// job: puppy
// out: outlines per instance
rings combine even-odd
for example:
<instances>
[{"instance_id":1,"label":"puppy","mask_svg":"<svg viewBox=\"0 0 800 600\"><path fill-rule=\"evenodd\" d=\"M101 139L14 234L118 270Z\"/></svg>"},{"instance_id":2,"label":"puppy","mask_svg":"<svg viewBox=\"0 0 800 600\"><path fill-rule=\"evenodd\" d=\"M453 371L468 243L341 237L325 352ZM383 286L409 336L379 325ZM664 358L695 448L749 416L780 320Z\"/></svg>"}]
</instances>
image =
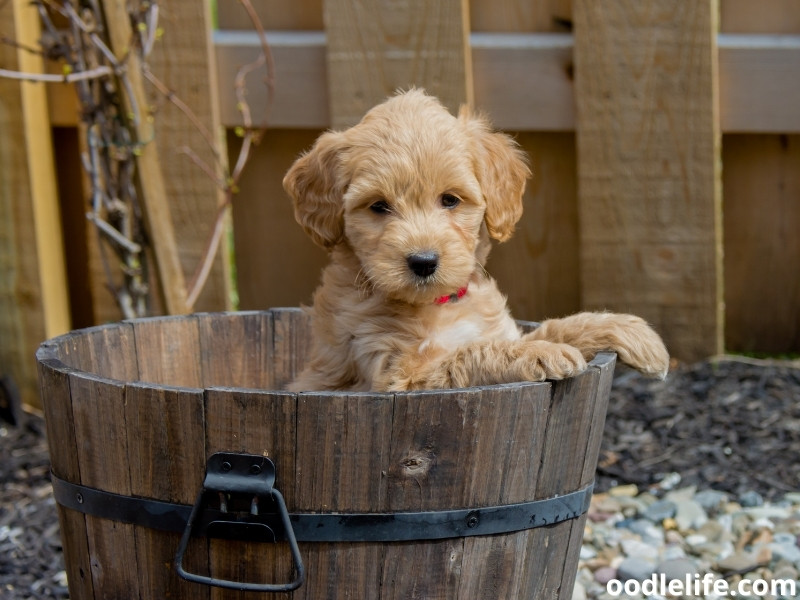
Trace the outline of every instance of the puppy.
<instances>
[{"instance_id":1,"label":"puppy","mask_svg":"<svg viewBox=\"0 0 800 600\"><path fill-rule=\"evenodd\" d=\"M585 313L545 321L534 332L522 335L509 313L505 299L483 266L490 250L491 240L507 241L522 213L522 195L530 173L524 154L509 136L492 131L487 121L463 108L455 118L434 98L415 88L371 109L359 124L347 130L327 132L291 166L282 183L293 201L296 219L316 243L329 251L330 259L310 308L313 333L312 351L306 367L290 386L291 390L352 390L395 391L448 388L571 377L587 368L586 360L602 349L617 352L621 360L648 374L665 377L669 358L662 340L640 317L606 313Z\"/></svg>"}]
</instances>

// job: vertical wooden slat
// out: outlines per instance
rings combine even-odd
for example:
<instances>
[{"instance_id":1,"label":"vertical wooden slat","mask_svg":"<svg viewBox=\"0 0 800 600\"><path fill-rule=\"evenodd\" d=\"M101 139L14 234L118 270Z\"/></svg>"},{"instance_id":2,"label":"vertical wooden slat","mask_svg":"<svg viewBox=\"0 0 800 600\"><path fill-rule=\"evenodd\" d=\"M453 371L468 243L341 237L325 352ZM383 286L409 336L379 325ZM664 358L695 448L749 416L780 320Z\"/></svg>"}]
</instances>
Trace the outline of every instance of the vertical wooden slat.
<instances>
[{"instance_id":1,"label":"vertical wooden slat","mask_svg":"<svg viewBox=\"0 0 800 600\"><path fill-rule=\"evenodd\" d=\"M391 459L388 474L388 510L393 511L420 511L471 506L475 498L470 487L470 477L489 460L489 456L478 456L472 438L481 409L481 390L473 388L467 390L400 394L396 396L393 417ZM439 598L458 598L459 579L463 576L464 539L421 542L413 545L393 544L387 547L384 563L382 588L387 590L386 597L395 600L412 597Z\"/></svg>"},{"instance_id":2,"label":"vertical wooden slat","mask_svg":"<svg viewBox=\"0 0 800 600\"><path fill-rule=\"evenodd\" d=\"M121 470L129 469L131 493L137 496L182 504L193 504L202 485L205 468L204 398L202 390L183 388L167 389L139 383L127 385L124 413L127 435L128 460L126 464L117 466ZM189 583L178 577L174 567L174 558L181 535L138 526L135 531L136 561L141 566L139 579L143 598L209 598L209 588ZM208 557L201 547L186 556L184 567L191 572L208 575Z\"/></svg>"},{"instance_id":3,"label":"vertical wooden slat","mask_svg":"<svg viewBox=\"0 0 800 600\"><path fill-rule=\"evenodd\" d=\"M224 133L219 118L219 93L214 51L211 39L213 26L212 2L171 2L160 11L159 24L164 32L149 59L151 71L190 108L197 120L217 143L220 155L217 160L195 124L175 106L162 99L156 117L156 142L165 179L164 183L173 220L180 262L189 283L204 252L223 196L216 183L188 157L183 149L187 148L221 174L219 160L226 161ZM230 307L231 276L229 270L231 260L224 237L220 249L215 256L207 284L193 307L193 312L225 310ZM255 105L250 107L254 114L261 114L265 107ZM263 85L257 77L247 85ZM219 2L220 9L228 2ZM237 10L244 12L235 2Z\"/></svg>"},{"instance_id":4,"label":"vertical wooden slat","mask_svg":"<svg viewBox=\"0 0 800 600\"><path fill-rule=\"evenodd\" d=\"M468 50L469 14L466 0L446 0L434 3L421 0L406 0L401 3L385 3L374 0L359 2L352 0L325 0L324 7L327 42L328 80L332 124L336 129L356 124L368 109L381 102L399 88L422 87L437 97L453 112L462 104L472 102L472 82L470 54Z\"/></svg>"},{"instance_id":5,"label":"vertical wooden slat","mask_svg":"<svg viewBox=\"0 0 800 600\"><path fill-rule=\"evenodd\" d=\"M131 495L130 472L127 467L128 455L125 413L125 384L111 382L86 373L70 373L70 381L81 484L86 486L124 495ZM86 526L90 556L90 568L95 590L102 590L103 597L139 597L140 576L135 541L135 527L131 525L95 517L86 517Z\"/></svg>"},{"instance_id":6,"label":"vertical wooden slat","mask_svg":"<svg viewBox=\"0 0 800 600\"><path fill-rule=\"evenodd\" d=\"M198 321L201 352L199 358L203 374L203 384L207 387L229 387L263 389L272 389L273 360L272 345L272 322L271 313L265 312L211 313L195 315Z\"/></svg>"},{"instance_id":7,"label":"vertical wooden slat","mask_svg":"<svg viewBox=\"0 0 800 600\"><path fill-rule=\"evenodd\" d=\"M550 384L515 384L512 399L509 387L486 388L482 393L481 414L475 422L474 442L475 450L469 504L474 507L490 502L498 505L529 501L535 494L542 460L551 388ZM525 579L521 576L531 558L528 553L528 543L533 531L525 531L508 535L465 538L459 590L459 598L524 598L521 587Z\"/></svg>"},{"instance_id":8,"label":"vertical wooden slat","mask_svg":"<svg viewBox=\"0 0 800 600\"><path fill-rule=\"evenodd\" d=\"M181 318L171 319L160 318L138 319L133 321L136 355L138 359L139 380L163 385L193 387L203 387L202 362L198 359L201 355L198 322L194 316L186 316Z\"/></svg>"},{"instance_id":9,"label":"vertical wooden slat","mask_svg":"<svg viewBox=\"0 0 800 600\"><path fill-rule=\"evenodd\" d=\"M296 30L313 31L323 29L323 17L322 0L303 0L299 3L295 0L261 0L252 4L263 26L267 30ZM218 19L218 26L219 30L234 29L253 29L253 23L247 13L238 3L222 2L217 5Z\"/></svg>"},{"instance_id":10,"label":"vertical wooden slat","mask_svg":"<svg viewBox=\"0 0 800 600\"><path fill-rule=\"evenodd\" d=\"M297 465L295 474L295 511L380 512L386 501L385 473L388 463L393 399L391 395L299 394L297 410ZM310 543L301 545L307 571L307 583L295 593L293 597L313 600L320 598L367 598L379 588L381 579L380 565L385 544L368 542L355 544Z\"/></svg>"},{"instance_id":11,"label":"vertical wooden slat","mask_svg":"<svg viewBox=\"0 0 800 600\"><path fill-rule=\"evenodd\" d=\"M597 378L595 384L588 397L587 415L588 419L588 434L584 442L585 448L583 459L583 468L579 476L578 487L582 488L589 485L593 482L597 466L597 461L602 440L610 392L613 379L615 362L614 358L601 356L598 365L591 367L597 370ZM567 557L562 575L561 588L571 594L574 587L578 568L578 562L583 541L587 515L585 514L571 521L568 546L571 550ZM580 455L575 462L581 464Z\"/></svg>"},{"instance_id":12,"label":"vertical wooden slat","mask_svg":"<svg viewBox=\"0 0 800 600\"><path fill-rule=\"evenodd\" d=\"M51 461L51 468L55 476L70 482L80 482L80 468L78 462L78 441L76 437L68 372L60 358L60 348L53 342L49 342L37 351L40 388ZM58 506L59 524L69 589L71 598L93 598L93 590L86 520L84 514Z\"/></svg>"},{"instance_id":13,"label":"vertical wooden slat","mask_svg":"<svg viewBox=\"0 0 800 600\"><path fill-rule=\"evenodd\" d=\"M300 309L277 309L271 311L273 320L273 378L272 382L275 389L284 389L302 369L309 351L311 338L310 329L310 320L305 312Z\"/></svg>"},{"instance_id":14,"label":"vertical wooden slat","mask_svg":"<svg viewBox=\"0 0 800 600\"><path fill-rule=\"evenodd\" d=\"M542 319L570 314L580 309L580 274L575 142L573 133L541 133L521 132L515 137L530 158L533 175L528 183L523 201L524 212L512 238L507 242L497 245L490 254L487 269L495 277L502 292L507 295L510 309L517 319Z\"/></svg>"},{"instance_id":15,"label":"vertical wooden slat","mask_svg":"<svg viewBox=\"0 0 800 600\"><path fill-rule=\"evenodd\" d=\"M140 202L149 233L149 239L152 244L166 311L170 314L183 314L188 312L186 282L179 258L172 213L168 201L167 189L157 146L151 143L156 136L144 82L141 60L135 52L131 52L130 44L132 35L127 3L121 0L103 0L101 4L109 37L111 49L117 57L127 56L126 69L130 93L123 96L126 114L131 122L134 143L138 144L137 160L138 184L141 196Z\"/></svg>"},{"instance_id":16,"label":"vertical wooden slat","mask_svg":"<svg viewBox=\"0 0 800 600\"><path fill-rule=\"evenodd\" d=\"M46 105L41 97L44 84L22 83L0 77L0 220L0 374L13 378L25 404L38 407L39 399L35 365L32 359L38 345L46 339L69 330L69 311L63 261L59 262L61 249L61 233L58 227L59 206L53 189L54 177L51 141ZM36 8L24 2L5 2L0 5L0 19L6 35L26 45L36 45L38 18ZM31 56L8 43L0 43L0 65L11 70L41 71L41 57Z\"/></svg>"},{"instance_id":17,"label":"vertical wooden slat","mask_svg":"<svg viewBox=\"0 0 800 600\"><path fill-rule=\"evenodd\" d=\"M571 0L540 0L533 2L526 0L471 0L469 5L472 30L482 32L517 32L521 33L538 32L562 32L568 27L571 16Z\"/></svg>"},{"instance_id":18,"label":"vertical wooden slat","mask_svg":"<svg viewBox=\"0 0 800 600\"><path fill-rule=\"evenodd\" d=\"M690 2L652 0L632 3L578 0L574 3L579 205L583 306L592 309L610 309L638 313L652 322L664 337L673 354L687 361L720 352L723 344L720 149L717 98L716 39L718 0Z\"/></svg>"},{"instance_id":19,"label":"vertical wooden slat","mask_svg":"<svg viewBox=\"0 0 800 600\"><path fill-rule=\"evenodd\" d=\"M293 394L213 388L206 390L206 456L222 451L263 455L272 459L276 467L276 487L284 495L289 511L293 510L295 500L296 460L296 399ZM291 557L286 543L271 544L237 542L215 539L208 542L210 576L224 579L264 583L286 583L292 580ZM214 587L211 591L211 600L229 600L237 598L255 598L255 594L247 594Z\"/></svg>"},{"instance_id":20,"label":"vertical wooden slat","mask_svg":"<svg viewBox=\"0 0 800 600\"><path fill-rule=\"evenodd\" d=\"M543 441L544 451L535 494L535 498L547 498L579 489L583 474L584 459L594 408L594 395L600 374L595 370L590 370L578 376L553 383L553 389ZM531 560L520 587L523 592L521 597L542 598L546 590L560 590L559 599L566 600L572 597L572 586L577 568L578 549L573 547L570 554L571 533L573 524L570 520L553 526L534 529L529 537L527 550ZM566 576L567 586L561 583Z\"/></svg>"},{"instance_id":21,"label":"vertical wooden slat","mask_svg":"<svg viewBox=\"0 0 800 600\"><path fill-rule=\"evenodd\" d=\"M240 193L233 205L234 236L240 308L244 310L254 310L277 306L297 306L311 303L312 293L318 284L320 271L328 260L327 254L312 242L295 220L292 204L282 187L282 179L294 161L302 151L311 147L320 132L315 130L267 130L261 144L252 150L251 161L240 182ZM231 134L228 144L231 151L237 151L242 142Z\"/></svg>"},{"instance_id":22,"label":"vertical wooden slat","mask_svg":"<svg viewBox=\"0 0 800 600\"><path fill-rule=\"evenodd\" d=\"M71 326L65 262L63 256L63 246L59 204L56 186L56 178L46 92L42 84L23 82L20 86L25 149L27 156L40 284L42 288L42 304L46 337L50 338L68 332ZM36 74L44 72L44 59L38 54L22 49L26 47L35 47L42 35L37 7L23 0L13 0L16 40L21 46L17 53L19 70Z\"/></svg>"},{"instance_id":23,"label":"vertical wooden slat","mask_svg":"<svg viewBox=\"0 0 800 600\"><path fill-rule=\"evenodd\" d=\"M800 286L798 280L800 263L800 135L725 135L723 153L725 258L726 348L733 351L787 353L800 351Z\"/></svg>"}]
</instances>

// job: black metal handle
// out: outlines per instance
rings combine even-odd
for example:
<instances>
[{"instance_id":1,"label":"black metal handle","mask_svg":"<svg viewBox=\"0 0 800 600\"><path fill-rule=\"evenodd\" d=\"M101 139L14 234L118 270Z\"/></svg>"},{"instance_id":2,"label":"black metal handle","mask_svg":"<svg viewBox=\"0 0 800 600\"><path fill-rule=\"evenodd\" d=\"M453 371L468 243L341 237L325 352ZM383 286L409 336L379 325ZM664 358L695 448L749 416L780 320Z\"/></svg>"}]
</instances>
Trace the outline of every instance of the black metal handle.
<instances>
[{"instance_id":1,"label":"black metal handle","mask_svg":"<svg viewBox=\"0 0 800 600\"><path fill-rule=\"evenodd\" d=\"M218 453L209 458L203 486L193 506L176 553L175 567L179 576L189 581L212 586L243 591L266 592L289 592L300 587L305 582L305 569L285 502L281 493L273 487L275 479L275 467L271 460L263 456L229 453ZM231 581L187 572L182 566L183 558L200 516L205 508L207 495L215 493L222 494L223 499L229 496L244 495L250 498L252 510L256 510L258 498L269 498L274 500L292 554L296 577L292 582L280 584ZM245 536L235 536L263 542L275 542L275 535L267 525L256 526L254 536L252 524L238 520L216 521L217 526L226 524L235 527L244 525Z\"/></svg>"}]
</instances>

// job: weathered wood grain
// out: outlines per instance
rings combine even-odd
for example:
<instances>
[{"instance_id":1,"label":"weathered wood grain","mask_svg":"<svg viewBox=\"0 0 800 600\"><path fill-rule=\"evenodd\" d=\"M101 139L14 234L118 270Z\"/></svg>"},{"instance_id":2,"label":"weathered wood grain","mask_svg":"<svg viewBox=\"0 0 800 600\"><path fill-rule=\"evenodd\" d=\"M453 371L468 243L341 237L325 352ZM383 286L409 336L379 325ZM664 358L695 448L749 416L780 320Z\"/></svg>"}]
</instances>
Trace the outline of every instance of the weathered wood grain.
<instances>
[{"instance_id":1,"label":"weathered wood grain","mask_svg":"<svg viewBox=\"0 0 800 600\"><path fill-rule=\"evenodd\" d=\"M37 362L41 395L51 460L51 469L56 476L71 482L80 482L80 472L74 423L68 370L60 359L60 349L54 342L49 342L37 351ZM71 598L94 598L88 542L86 519L83 514L58 506L58 514L66 574Z\"/></svg>"},{"instance_id":2,"label":"weathered wood grain","mask_svg":"<svg viewBox=\"0 0 800 600\"><path fill-rule=\"evenodd\" d=\"M401 3L387 4L376 1L327 0L324 4L327 45L328 81L331 121L335 128L353 125L370 109L400 88L422 87L440 99L453 112L462 104L472 102L471 66L468 45L469 24L467 0L447 0L434 3L417 0L405 0Z\"/></svg>"},{"instance_id":3,"label":"weathered wood grain","mask_svg":"<svg viewBox=\"0 0 800 600\"><path fill-rule=\"evenodd\" d=\"M481 413L474 422L474 454L468 501L470 507L490 503L498 505L529 501L535 495L544 453L545 433L552 389L551 384L513 384L514 394L505 386L485 388L482 392ZM530 530L508 535L472 537L463 539L463 554L459 587L459 598L522 598L523 574L529 561L528 544L532 534Z\"/></svg>"},{"instance_id":4,"label":"weathered wood grain","mask_svg":"<svg viewBox=\"0 0 800 600\"><path fill-rule=\"evenodd\" d=\"M267 456L275 463L277 477L275 486L283 493L290 511L295 501L294 487L296 466L296 398L291 394L220 388L206 389L206 456L220 451L237 452ZM236 542L214 539L208 541L211 576L229 580L262 583L285 583L292 580L291 558L287 544L268 544L253 542ZM253 598L251 594L216 588L211 590L211 600L230 600L238 598Z\"/></svg>"},{"instance_id":5,"label":"weathered wood grain","mask_svg":"<svg viewBox=\"0 0 800 600\"><path fill-rule=\"evenodd\" d=\"M297 399L297 462L295 474L295 509L299 511L324 512L377 512L386 504L385 473L388 463L392 408L392 396L332 394L298 394ZM293 596L310 600L321 597L363 597L380 586L380 568L385 544L378 543L338 544L326 543L301 544L301 550L306 560L307 582Z\"/></svg>"},{"instance_id":6,"label":"weathered wood grain","mask_svg":"<svg viewBox=\"0 0 800 600\"><path fill-rule=\"evenodd\" d=\"M211 41L213 27L212 4L207 2L171 2L159 12L159 25L163 30L163 35L155 46L149 60L151 70L192 112L197 120L216 143L218 155L209 147L202 132L182 111L148 87L151 96L157 103L155 140L164 176L164 185L173 222L180 266L189 284L205 251L223 196L216 182L195 164L185 152L187 147L217 173L222 174L225 157L225 141L220 120L219 95L222 89L217 82L216 56ZM192 308L194 312L227 310L231 306L230 293L232 282L230 270L231 258L224 238L214 258L208 282ZM263 105L252 104L251 108L258 117L265 111Z\"/></svg>"},{"instance_id":7,"label":"weathered wood grain","mask_svg":"<svg viewBox=\"0 0 800 600\"><path fill-rule=\"evenodd\" d=\"M125 466L120 465L117 469L129 469L131 492L136 496L189 505L194 503L202 484L205 469L204 402L203 392L197 389L159 388L149 384L127 384L124 417L127 436L128 457ZM136 562L141 566L139 577L142 598L172 598L191 597L200 600L210 598L209 588L187 582L177 576L173 566L174 557L180 540L180 534L136 528ZM204 544L197 543L185 558L184 567L192 572L208 575L208 555Z\"/></svg>"},{"instance_id":8,"label":"weathered wood grain","mask_svg":"<svg viewBox=\"0 0 800 600\"><path fill-rule=\"evenodd\" d=\"M716 0L688 3L671 1L601 4L580 0L574 4L577 126L582 302L586 308L632 312L647 318L662 333L671 352L689 361L719 352L723 347L720 145L717 105Z\"/></svg>"},{"instance_id":9,"label":"weathered wood grain","mask_svg":"<svg viewBox=\"0 0 800 600\"><path fill-rule=\"evenodd\" d=\"M74 372L69 374L81 484L123 495L130 495L132 491L129 478L127 436L125 413L125 387L123 383L100 379L95 375ZM136 532L133 525L87 516L86 523L91 575L95 592L102 590L104 597L138 597L141 578L140 570L147 566L138 564L136 549Z\"/></svg>"},{"instance_id":10,"label":"weathered wood grain","mask_svg":"<svg viewBox=\"0 0 800 600\"><path fill-rule=\"evenodd\" d=\"M194 317L198 320L200 352L199 359L202 371L203 385L207 387L230 387L260 389L271 389L273 356L272 351L272 321L271 312L259 311L233 313L211 313L199 314Z\"/></svg>"},{"instance_id":11,"label":"weathered wood grain","mask_svg":"<svg viewBox=\"0 0 800 600\"><path fill-rule=\"evenodd\" d=\"M800 271L800 156L800 135L779 136L771 135L727 135L723 144L724 225L725 247L726 348L732 351L786 353L797 352L800 348L800 287L797 282Z\"/></svg>"},{"instance_id":12,"label":"weathered wood grain","mask_svg":"<svg viewBox=\"0 0 800 600\"><path fill-rule=\"evenodd\" d=\"M165 320L157 317L132 320L139 374L139 380L156 384L191 387L203 387L200 340L198 322L194 316L185 316L178 319Z\"/></svg>"},{"instance_id":13,"label":"weathered wood grain","mask_svg":"<svg viewBox=\"0 0 800 600\"><path fill-rule=\"evenodd\" d=\"M25 113L35 108L25 104L23 89L34 92L41 87L0 77L0 158L0 373L13 378L25 404L39 406L36 366L31 359L38 345L53 334L53 328L64 324L52 323L48 329L46 314L48 302L59 302L58 296L45 297L45 284L41 270L40 251L49 249L38 245L49 242L40 238L37 223L35 176L37 164L30 164L31 154L25 151L26 136L37 133L31 129L31 117L25 118ZM4 25L4 35L26 42L25 37L15 19L25 13L25 20L29 21L28 11L36 12L35 7L16 2L5 2L0 7L0 20ZM0 43L0 66L11 70L23 68L26 57L10 44ZM47 136L31 141L46 151L50 138L48 129L37 131ZM61 274L55 270L50 276L51 283ZM43 127L47 122L46 115L39 114L35 119L44 120ZM54 240L49 240L51 250L55 249ZM58 334L69 329L68 323ZM39 157L44 163L48 162L46 157Z\"/></svg>"}]
</instances>

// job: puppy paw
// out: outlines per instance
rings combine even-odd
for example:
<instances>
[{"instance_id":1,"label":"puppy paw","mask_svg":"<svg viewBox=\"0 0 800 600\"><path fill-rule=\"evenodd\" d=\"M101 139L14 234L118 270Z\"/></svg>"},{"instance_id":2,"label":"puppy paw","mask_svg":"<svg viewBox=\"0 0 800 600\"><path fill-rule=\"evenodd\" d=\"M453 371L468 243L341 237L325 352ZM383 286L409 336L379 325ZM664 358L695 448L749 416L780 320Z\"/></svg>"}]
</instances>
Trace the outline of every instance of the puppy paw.
<instances>
[{"instance_id":1,"label":"puppy paw","mask_svg":"<svg viewBox=\"0 0 800 600\"><path fill-rule=\"evenodd\" d=\"M527 335L534 339L555 341L569 344L578 348L586 359L593 357L598 351L614 351L621 361L650 376L665 378L669 367L669 355L661 337L641 318L630 314L584 312L559 319L546 320L537 330Z\"/></svg>"},{"instance_id":2,"label":"puppy paw","mask_svg":"<svg viewBox=\"0 0 800 600\"><path fill-rule=\"evenodd\" d=\"M620 337L620 342L616 350L622 361L647 375L662 379L666 378L669 368L669 354L660 336L648 325L643 320L639 323L634 324Z\"/></svg>"},{"instance_id":3,"label":"puppy paw","mask_svg":"<svg viewBox=\"0 0 800 600\"><path fill-rule=\"evenodd\" d=\"M586 370L587 364L580 350L571 345L540 340L523 342L521 354L515 362L516 367L519 371L522 380L537 381L548 379L556 380L570 377L578 374Z\"/></svg>"},{"instance_id":4,"label":"puppy paw","mask_svg":"<svg viewBox=\"0 0 800 600\"><path fill-rule=\"evenodd\" d=\"M626 314L602 313L597 315L598 319L595 325L594 333L595 339L593 343L587 344L590 349L594 346L593 353L603 350L610 350L616 352L622 362L649 376L664 379L667 374L669 366L669 354L660 336L649 326L645 320L637 316Z\"/></svg>"}]
</instances>

